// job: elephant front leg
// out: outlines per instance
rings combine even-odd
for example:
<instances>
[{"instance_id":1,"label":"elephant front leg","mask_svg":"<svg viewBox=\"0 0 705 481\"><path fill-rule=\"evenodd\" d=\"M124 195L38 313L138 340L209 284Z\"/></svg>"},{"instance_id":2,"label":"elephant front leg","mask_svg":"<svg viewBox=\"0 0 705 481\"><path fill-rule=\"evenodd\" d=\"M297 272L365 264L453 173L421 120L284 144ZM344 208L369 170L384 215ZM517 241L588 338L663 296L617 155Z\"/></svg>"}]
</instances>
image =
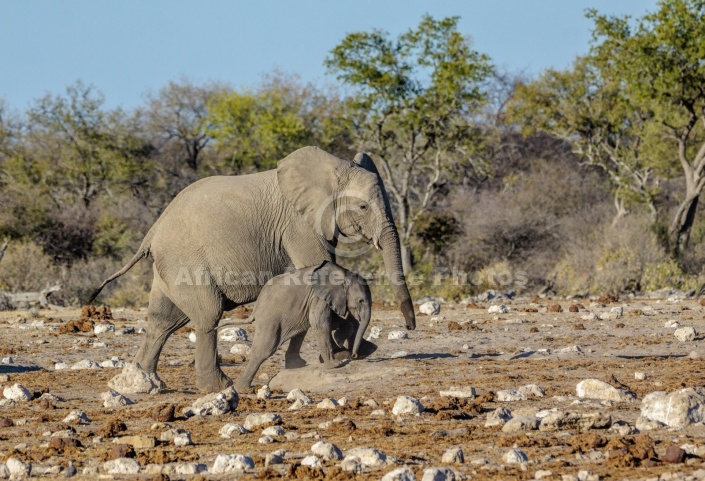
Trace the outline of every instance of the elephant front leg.
<instances>
[{"instance_id":1,"label":"elephant front leg","mask_svg":"<svg viewBox=\"0 0 705 481\"><path fill-rule=\"evenodd\" d=\"M304 367L307 363L300 355L300 351L307 331L305 331L292 337L289 342L285 355L285 369L294 369Z\"/></svg>"},{"instance_id":2,"label":"elephant front leg","mask_svg":"<svg viewBox=\"0 0 705 481\"><path fill-rule=\"evenodd\" d=\"M209 392L215 392L220 391L232 385L232 380L224 374L219 365L217 357L217 331L213 329L208 331L197 330L195 368L196 366L197 385L199 389Z\"/></svg>"}]
</instances>

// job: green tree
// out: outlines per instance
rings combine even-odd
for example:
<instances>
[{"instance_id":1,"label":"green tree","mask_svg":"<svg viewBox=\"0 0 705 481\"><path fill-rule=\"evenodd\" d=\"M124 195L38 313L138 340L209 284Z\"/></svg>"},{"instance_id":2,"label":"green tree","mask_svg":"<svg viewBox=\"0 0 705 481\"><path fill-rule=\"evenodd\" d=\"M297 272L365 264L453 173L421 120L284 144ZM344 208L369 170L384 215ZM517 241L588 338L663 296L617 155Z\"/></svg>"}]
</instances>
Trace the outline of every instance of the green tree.
<instances>
[{"instance_id":1,"label":"green tree","mask_svg":"<svg viewBox=\"0 0 705 481\"><path fill-rule=\"evenodd\" d=\"M308 145L316 145L339 155L346 151L346 127L340 116L341 105L335 93L320 91L311 84L302 84L298 79L276 72L265 78L263 83L257 89L240 92L224 91L210 103L210 134L213 138L220 157L219 169L221 173L239 173L249 169L260 170L276 167L276 162L298 148Z\"/></svg>"},{"instance_id":2,"label":"green tree","mask_svg":"<svg viewBox=\"0 0 705 481\"><path fill-rule=\"evenodd\" d=\"M375 157L394 206L400 234L405 272L411 268L410 240L416 223L432 204L443 185L454 176L463 176L486 169L480 146L480 130L474 119L487 100L486 83L493 73L488 57L472 49L470 39L457 31L458 16L437 20L427 15L423 17L419 25L394 39L380 30L348 34L331 52L325 63L329 70L355 93L346 106L353 129L356 150L371 152Z\"/></svg>"}]
</instances>

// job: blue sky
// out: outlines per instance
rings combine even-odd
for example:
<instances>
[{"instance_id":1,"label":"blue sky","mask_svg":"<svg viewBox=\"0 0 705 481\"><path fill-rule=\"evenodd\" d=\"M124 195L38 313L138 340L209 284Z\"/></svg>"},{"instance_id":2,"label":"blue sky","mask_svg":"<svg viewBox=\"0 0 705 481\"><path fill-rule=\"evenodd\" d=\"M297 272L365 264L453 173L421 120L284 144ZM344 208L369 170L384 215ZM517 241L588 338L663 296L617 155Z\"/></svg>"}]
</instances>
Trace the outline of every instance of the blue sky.
<instances>
[{"instance_id":1,"label":"blue sky","mask_svg":"<svg viewBox=\"0 0 705 481\"><path fill-rule=\"evenodd\" d=\"M656 8L656 0L440 0L430 1L406 0L336 0L257 1L113 0L0 0L0 95L13 109L24 110L37 98L47 93L62 93L66 86L79 79L96 87L105 94L107 106L132 108L142 103L145 92L157 90L168 82L185 76L196 83L212 80L225 82L237 87L256 86L264 74L277 68L286 73L298 73L303 80L322 84L335 82L324 70L323 61L327 54L347 33L380 28L396 35L417 24L425 12L437 18L453 15L461 16L460 30L472 37L477 50L490 56L495 64L513 72L537 73L548 67L564 68L569 66L576 55L587 53L589 45L591 24L584 16L585 8L594 8L603 13L641 15Z\"/></svg>"}]
</instances>

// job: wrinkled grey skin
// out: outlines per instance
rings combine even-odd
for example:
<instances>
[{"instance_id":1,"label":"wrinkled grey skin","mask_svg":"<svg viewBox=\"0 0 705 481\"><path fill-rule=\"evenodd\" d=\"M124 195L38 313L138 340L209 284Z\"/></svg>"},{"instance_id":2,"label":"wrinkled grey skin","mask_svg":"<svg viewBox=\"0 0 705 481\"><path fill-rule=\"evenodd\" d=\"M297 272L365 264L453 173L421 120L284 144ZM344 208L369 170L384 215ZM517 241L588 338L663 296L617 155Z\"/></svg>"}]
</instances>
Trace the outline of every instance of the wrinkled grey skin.
<instances>
[{"instance_id":1,"label":"wrinkled grey skin","mask_svg":"<svg viewBox=\"0 0 705 481\"><path fill-rule=\"evenodd\" d=\"M306 363L300 356L300 349L309 327L314 331L323 365L327 368L336 368L341 363L334 356L335 341L331 335L338 321L353 317L357 322L358 328L355 334L351 351L351 358L357 358L363 335L369 324L371 312L371 293L366 281L360 276L330 262L325 262L320 265L273 277L262 290L252 315L255 325L255 333L248 365L236 382L237 390L247 390L260 365L268 358L285 342L290 340L285 357L285 368L303 367Z\"/></svg>"},{"instance_id":2,"label":"wrinkled grey skin","mask_svg":"<svg viewBox=\"0 0 705 481\"><path fill-rule=\"evenodd\" d=\"M143 257L153 258L153 280L148 311L149 327L135 359L148 373L156 372L159 355L168 337L192 320L197 335L195 360L198 388L207 391L219 391L232 384L217 363L217 326L223 311L256 300L265 281L292 268L304 268L335 260L335 253L329 248L344 238L357 238L373 244L382 250L386 271L405 318L407 329L415 329L415 314L403 273L398 235L382 180L371 158L365 154L358 154L353 162L340 159L314 147L305 147L279 161L277 169L249 175L209 177L196 182L178 194L147 233L138 251L128 264L104 282L91 297L90 303L105 285L126 272Z\"/></svg>"}]
</instances>

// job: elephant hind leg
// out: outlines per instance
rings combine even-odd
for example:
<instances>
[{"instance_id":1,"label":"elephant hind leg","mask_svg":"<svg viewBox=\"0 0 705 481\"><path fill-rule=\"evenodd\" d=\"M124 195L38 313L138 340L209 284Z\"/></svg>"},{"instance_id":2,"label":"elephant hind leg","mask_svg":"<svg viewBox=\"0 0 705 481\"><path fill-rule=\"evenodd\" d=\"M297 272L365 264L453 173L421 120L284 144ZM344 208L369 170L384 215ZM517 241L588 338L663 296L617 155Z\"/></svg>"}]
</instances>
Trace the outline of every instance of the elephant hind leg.
<instances>
[{"instance_id":1,"label":"elephant hind leg","mask_svg":"<svg viewBox=\"0 0 705 481\"><path fill-rule=\"evenodd\" d=\"M278 329L272 332L258 332L261 326L256 329L250 353L250 358L246 367L236 382L236 389L239 391L246 391L250 389L251 383L256 373L263 362L275 353L281 342L281 331Z\"/></svg>"},{"instance_id":2,"label":"elephant hind leg","mask_svg":"<svg viewBox=\"0 0 705 481\"><path fill-rule=\"evenodd\" d=\"M289 342L285 355L285 369L294 369L304 367L307 363L300 355L300 351L307 331L305 331L292 337Z\"/></svg>"},{"instance_id":3,"label":"elephant hind leg","mask_svg":"<svg viewBox=\"0 0 705 481\"><path fill-rule=\"evenodd\" d=\"M141 346L135 358L135 362L139 364L146 372L155 373L162 348L171 334L188 323L189 319L167 296L159 285L158 279L156 277L151 289L148 313L148 327Z\"/></svg>"}]
</instances>

